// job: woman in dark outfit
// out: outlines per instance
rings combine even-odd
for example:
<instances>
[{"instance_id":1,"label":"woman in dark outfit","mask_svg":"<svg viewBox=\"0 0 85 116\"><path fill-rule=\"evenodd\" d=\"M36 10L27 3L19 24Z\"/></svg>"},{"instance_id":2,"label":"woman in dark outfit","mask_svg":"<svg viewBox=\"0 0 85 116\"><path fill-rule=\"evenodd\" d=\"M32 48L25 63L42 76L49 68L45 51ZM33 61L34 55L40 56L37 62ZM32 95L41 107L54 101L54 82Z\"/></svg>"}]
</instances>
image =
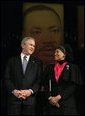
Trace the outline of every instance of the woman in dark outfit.
<instances>
[{"instance_id":1,"label":"woman in dark outfit","mask_svg":"<svg viewBox=\"0 0 85 116\"><path fill-rule=\"evenodd\" d=\"M75 95L78 90L77 90L80 85L82 84L80 71L77 65L73 64L72 61L72 54L71 54L72 52L70 46L66 45L60 45L55 51L55 64L49 64L46 68L44 72L44 83L43 83L45 88L47 104L46 105L46 110L47 114L52 115L76 115L78 114L77 111Z\"/></svg>"}]
</instances>

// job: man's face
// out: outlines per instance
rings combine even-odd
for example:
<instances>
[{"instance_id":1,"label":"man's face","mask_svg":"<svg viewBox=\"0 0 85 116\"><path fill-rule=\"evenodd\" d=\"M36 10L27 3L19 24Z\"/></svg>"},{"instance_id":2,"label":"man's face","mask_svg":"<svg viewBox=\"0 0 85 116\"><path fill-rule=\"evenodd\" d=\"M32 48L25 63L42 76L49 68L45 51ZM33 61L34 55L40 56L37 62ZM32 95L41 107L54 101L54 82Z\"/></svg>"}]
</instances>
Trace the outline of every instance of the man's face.
<instances>
[{"instance_id":1,"label":"man's face","mask_svg":"<svg viewBox=\"0 0 85 116\"><path fill-rule=\"evenodd\" d=\"M30 36L34 38L35 38L36 42L36 46L35 55L41 59L44 63L45 64L51 63L54 59L54 51L58 45L62 44L63 42L63 36L62 32L61 25L56 15L56 13L55 15L52 11L48 11L44 10L45 11L35 11L28 14L25 19L24 24L23 32L23 36Z\"/></svg>"},{"instance_id":2,"label":"man's face","mask_svg":"<svg viewBox=\"0 0 85 116\"><path fill-rule=\"evenodd\" d=\"M31 39L29 39L26 43L25 45L24 43L20 46L22 46L22 52L27 55L30 55L34 53L35 47L35 41Z\"/></svg>"}]
</instances>

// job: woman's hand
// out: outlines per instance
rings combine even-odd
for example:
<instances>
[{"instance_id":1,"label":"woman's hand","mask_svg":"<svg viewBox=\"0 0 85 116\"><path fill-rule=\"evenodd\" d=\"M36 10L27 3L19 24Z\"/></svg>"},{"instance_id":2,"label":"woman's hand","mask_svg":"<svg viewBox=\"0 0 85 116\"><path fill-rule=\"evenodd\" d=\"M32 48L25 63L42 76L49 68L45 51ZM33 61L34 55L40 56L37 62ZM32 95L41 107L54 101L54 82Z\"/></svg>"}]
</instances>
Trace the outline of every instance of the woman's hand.
<instances>
[{"instance_id":1,"label":"woman's hand","mask_svg":"<svg viewBox=\"0 0 85 116\"><path fill-rule=\"evenodd\" d=\"M50 104L51 104L59 108L60 106L58 102L61 98L61 97L62 96L58 95L54 97L50 96L48 99Z\"/></svg>"}]
</instances>

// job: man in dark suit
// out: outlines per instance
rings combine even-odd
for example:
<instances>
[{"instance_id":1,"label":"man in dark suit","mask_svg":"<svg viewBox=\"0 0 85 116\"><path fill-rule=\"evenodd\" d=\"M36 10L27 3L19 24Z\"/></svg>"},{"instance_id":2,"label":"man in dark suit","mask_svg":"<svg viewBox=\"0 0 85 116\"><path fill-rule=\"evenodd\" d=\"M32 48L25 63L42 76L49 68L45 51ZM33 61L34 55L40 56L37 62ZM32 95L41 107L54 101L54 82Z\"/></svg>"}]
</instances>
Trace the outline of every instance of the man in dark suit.
<instances>
[{"instance_id":1,"label":"man in dark suit","mask_svg":"<svg viewBox=\"0 0 85 116\"><path fill-rule=\"evenodd\" d=\"M8 95L8 99L7 103L8 105L7 107L8 115L33 115L35 114L36 100L36 96L39 88L42 70L42 62L31 55L34 53L35 47L35 42L34 38L30 37L25 37L21 42L22 51L20 56L16 57L10 59L6 68L5 77L5 84ZM24 57L25 59L25 63L26 69L23 69L24 61ZM27 61L27 65L26 67L26 63Z\"/></svg>"}]
</instances>

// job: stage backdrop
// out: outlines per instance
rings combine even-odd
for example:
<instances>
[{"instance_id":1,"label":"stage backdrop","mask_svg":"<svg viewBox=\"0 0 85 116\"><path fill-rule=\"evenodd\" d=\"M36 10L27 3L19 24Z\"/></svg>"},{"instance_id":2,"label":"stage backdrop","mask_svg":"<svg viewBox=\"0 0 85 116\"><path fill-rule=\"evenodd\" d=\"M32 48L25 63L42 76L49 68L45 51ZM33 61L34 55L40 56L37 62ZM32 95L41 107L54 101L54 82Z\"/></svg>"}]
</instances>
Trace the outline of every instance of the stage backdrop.
<instances>
[{"instance_id":1,"label":"stage backdrop","mask_svg":"<svg viewBox=\"0 0 85 116\"><path fill-rule=\"evenodd\" d=\"M64 41L64 32L63 34L64 30L64 8L63 4L45 3L32 3L24 2L23 5L23 23L22 38L26 36L31 36L35 38L36 40L36 49L34 55L38 57L43 61L44 65L44 68L47 64L55 62L54 61L54 52L58 45L63 43Z\"/></svg>"},{"instance_id":2,"label":"stage backdrop","mask_svg":"<svg viewBox=\"0 0 85 116\"><path fill-rule=\"evenodd\" d=\"M77 9L78 13L78 46L79 50L84 50L84 6L78 5Z\"/></svg>"}]
</instances>

